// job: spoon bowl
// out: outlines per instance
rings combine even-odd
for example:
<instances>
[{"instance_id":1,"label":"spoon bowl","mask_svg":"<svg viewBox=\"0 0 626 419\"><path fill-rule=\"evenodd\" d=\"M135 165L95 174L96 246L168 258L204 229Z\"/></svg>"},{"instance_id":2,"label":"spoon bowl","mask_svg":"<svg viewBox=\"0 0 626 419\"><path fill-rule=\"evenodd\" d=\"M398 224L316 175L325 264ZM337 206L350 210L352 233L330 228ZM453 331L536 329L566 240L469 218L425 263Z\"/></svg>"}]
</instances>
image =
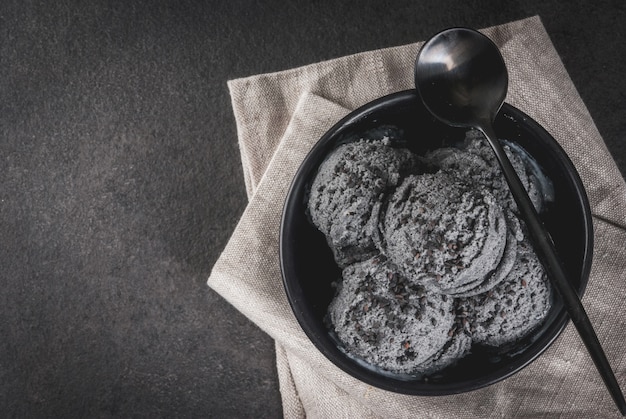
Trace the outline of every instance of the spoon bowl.
<instances>
[{"instance_id":1,"label":"spoon bowl","mask_svg":"<svg viewBox=\"0 0 626 419\"><path fill-rule=\"evenodd\" d=\"M508 75L504 61L496 46L489 38L474 30L463 28L456 28L444 31L434 37L420 51L415 69L416 87L427 109L447 125L466 127L475 126L478 120L482 123L493 122L506 97L508 85Z\"/></svg>"}]
</instances>

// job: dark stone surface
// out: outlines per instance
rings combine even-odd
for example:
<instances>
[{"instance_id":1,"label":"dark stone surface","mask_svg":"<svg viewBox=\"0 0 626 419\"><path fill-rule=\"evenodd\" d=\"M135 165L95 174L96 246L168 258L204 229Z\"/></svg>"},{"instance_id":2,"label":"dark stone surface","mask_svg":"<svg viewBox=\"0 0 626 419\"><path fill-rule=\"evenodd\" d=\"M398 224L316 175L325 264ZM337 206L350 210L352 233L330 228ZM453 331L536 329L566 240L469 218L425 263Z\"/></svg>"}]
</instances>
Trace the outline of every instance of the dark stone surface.
<instances>
[{"instance_id":1,"label":"dark stone surface","mask_svg":"<svg viewBox=\"0 0 626 419\"><path fill-rule=\"evenodd\" d=\"M226 85L228 79L293 67L362 51L414 42L450 25L482 27L539 14L622 173L626 173L626 81L626 8L622 1L409 1L197 1L8 1L0 3L0 368L0 412L9 417L276 417L282 416L272 340L204 284L246 204L234 119Z\"/></svg>"}]
</instances>

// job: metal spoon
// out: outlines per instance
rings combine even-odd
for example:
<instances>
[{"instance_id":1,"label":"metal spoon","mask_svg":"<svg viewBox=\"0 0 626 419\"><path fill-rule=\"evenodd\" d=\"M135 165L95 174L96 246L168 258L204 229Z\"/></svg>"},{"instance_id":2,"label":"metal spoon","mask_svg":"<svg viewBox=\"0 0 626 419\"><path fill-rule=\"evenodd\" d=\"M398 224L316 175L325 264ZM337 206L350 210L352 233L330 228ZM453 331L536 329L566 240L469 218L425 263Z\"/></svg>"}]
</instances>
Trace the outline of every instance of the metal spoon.
<instances>
[{"instance_id":1,"label":"metal spoon","mask_svg":"<svg viewBox=\"0 0 626 419\"><path fill-rule=\"evenodd\" d=\"M506 66L497 46L488 38L475 30L464 28L452 28L439 33L424 44L417 57L415 68L415 86L426 108L437 118L448 125L462 127L472 127L482 131L495 153L519 210L527 225L536 250L542 261L554 286L562 298L569 315L622 415L626 415L626 402L613 372L574 286L569 282L554 248L553 241L543 225L528 195L497 138L493 128L493 122L503 103L507 93L508 77Z\"/></svg>"}]
</instances>

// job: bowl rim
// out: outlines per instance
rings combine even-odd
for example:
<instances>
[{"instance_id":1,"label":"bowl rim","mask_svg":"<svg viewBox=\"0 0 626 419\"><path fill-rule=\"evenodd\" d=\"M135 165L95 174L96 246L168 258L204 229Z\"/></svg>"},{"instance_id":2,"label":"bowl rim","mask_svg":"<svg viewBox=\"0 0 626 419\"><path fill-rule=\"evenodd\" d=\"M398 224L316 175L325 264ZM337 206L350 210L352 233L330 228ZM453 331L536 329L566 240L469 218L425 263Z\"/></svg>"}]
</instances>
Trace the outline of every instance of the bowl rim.
<instances>
[{"instance_id":1,"label":"bowl rim","mask_svg":"<svg viewBox=\"0 0 626 419\"><path fill-rule=\"evenodd\" d=\"M287 275L288 271L286 233L290 210L294 206L293 197L296 190L302 186L303 176L312 174L303 172L311 160L316 162L336 146L335 138L350 127L384 107L396 106L410 100L419 100L418 94L414 88L382 96L361 106L342 118L323 134L311 148L299 166L291 182L285 200L281 217L279 233L279 256L282 282L291 308L300 326L308 338L321 353L335 365L356 379L379 388L403 394L433 396L456 394L476 390L501 381L515 374L533 362L550 347L561 334L571 319L563 307L541 336L532 344L527 355L519 359L507 368L490 373L473 380L433 385L416 380L412 381L393 379L386 375L374 374L345 355L341 356L322 345L318 334L309 323L314 315L303 310L299 305L299 290L293 288ZM498 115L515 119L518 123L526 126L530 131L539 133L549 140L547 144L565 167L568 179L572 182L577 200L581 205L584 229L584 245L578 292L583 297L589 278L593 256L593 225L590 204L581 178L573 163L563 148L545 128L521 110L505 102Z\"/></svg>"}]
</instances>

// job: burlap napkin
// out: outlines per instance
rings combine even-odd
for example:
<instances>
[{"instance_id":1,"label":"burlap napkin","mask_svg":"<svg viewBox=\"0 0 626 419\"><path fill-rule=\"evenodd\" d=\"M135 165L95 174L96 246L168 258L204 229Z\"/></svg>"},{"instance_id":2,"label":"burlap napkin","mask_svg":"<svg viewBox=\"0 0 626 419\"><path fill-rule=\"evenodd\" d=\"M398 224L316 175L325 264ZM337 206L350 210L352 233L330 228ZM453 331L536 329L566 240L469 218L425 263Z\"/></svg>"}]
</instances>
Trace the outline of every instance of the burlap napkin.
<instances>
[{"instance_id":1,"label":"burlap napkin","mask_svg":"<svg viewBox=\"0 0 626 419\"><path fill-rule=\"evenodd\" d=\"M383 391L352 378L331 364L311 343L300 328L290 309L282 286L278 254L279 223L286 192L296 170L309 149L329 127L351 110L377 97L413 87L413 63L421 43L362 53L286 71L229 81L236 121L249 204L223 253L213 268L208 284L274 339L285 417L425 417L440 418L463 417L614 417L617 412L574 328L570 325L555 343L534 363L508 379L487 388L464 394L442 397L414 397ZM508 102L526 112L546 128L562 145L579 171L589 196L594 216L595 238L594 262L588 287L583 301L622 386L626 388L626 357L623 350L626 334L623 306L626 293L626 185L558 56L539 18L535 17L483 30L501 48L510 74Z\"/></svg>"}]
</instances>

